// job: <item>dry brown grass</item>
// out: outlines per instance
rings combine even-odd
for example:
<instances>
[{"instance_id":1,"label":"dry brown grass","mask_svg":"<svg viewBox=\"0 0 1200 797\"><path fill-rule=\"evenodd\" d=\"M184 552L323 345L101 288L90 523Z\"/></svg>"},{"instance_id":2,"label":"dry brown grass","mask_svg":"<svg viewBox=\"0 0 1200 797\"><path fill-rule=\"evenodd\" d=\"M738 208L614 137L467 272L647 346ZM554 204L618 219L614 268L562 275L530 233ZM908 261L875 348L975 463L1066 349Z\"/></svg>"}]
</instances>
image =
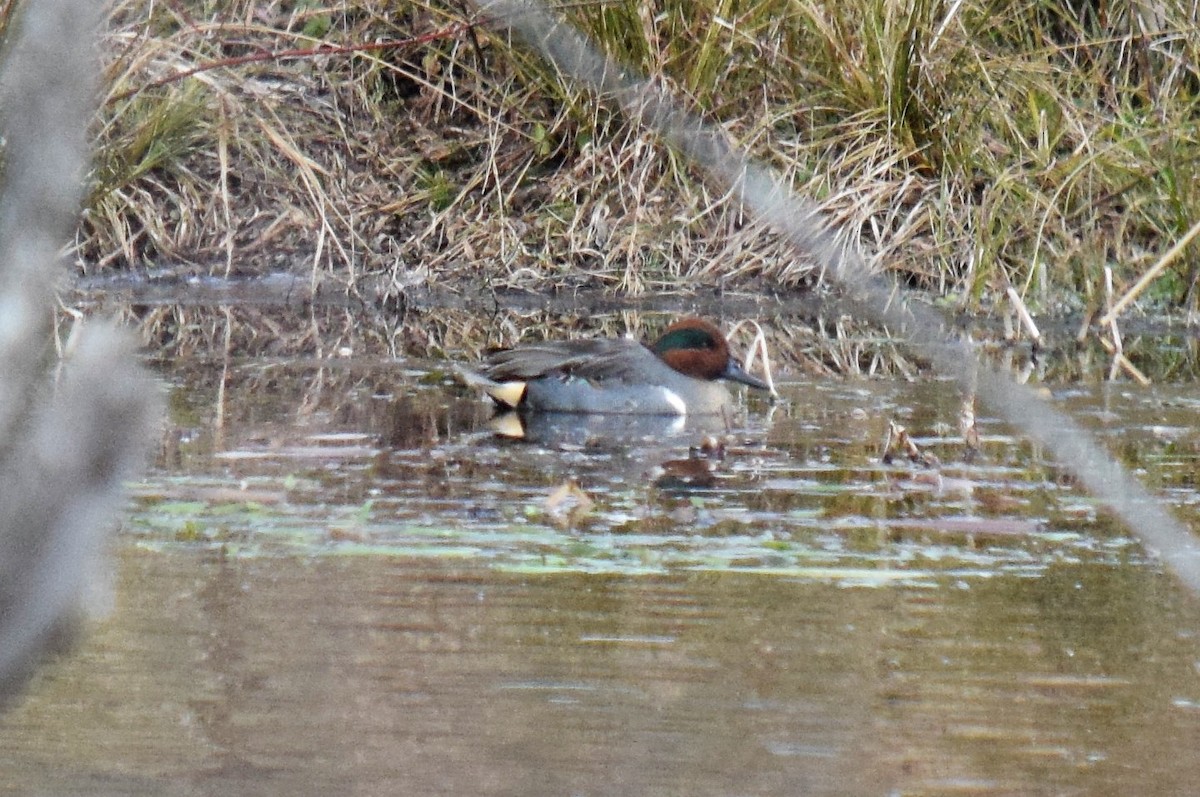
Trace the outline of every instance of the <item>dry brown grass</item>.
<instances>
[{"instance_id":1,"label":"dry brown grass","mask_svg":"<svg viewBox=\"0 0 1200 797\"><path fill-rule=\"evenodd\" d=\"M604 103L566 83L533 54L487 31L467 5L426 1L309 6L119 1L113 9L96 185L77 249L84 272L164 267L216 275L256 275L284 269L375 303L415 286L450 287L471 295L495 289L594 290L630 296L700 290L785 291L814 285L817 275L727 196L716 196L687 163ZM1101 268L1112 264L1120 282L1129 284L1198 218L1196 19L1183 1L1108 3L1103 22L1085 5L1033 0L999 11L983 2L762 0L737 6L718 0L648 4L626 1L572 5L566 12L606 49L675 90L822 207L878 269L972 309L987 308L1012 283L1036 311L1097 306ZM1196 255L1189 250L1164 272L1147 298L1161 308L1195 302ZM344 48L331 54L269 58L269 54L323 46ZM346 49L383 40L397 43L389 49Z\"/></svg>"}]
</instances>

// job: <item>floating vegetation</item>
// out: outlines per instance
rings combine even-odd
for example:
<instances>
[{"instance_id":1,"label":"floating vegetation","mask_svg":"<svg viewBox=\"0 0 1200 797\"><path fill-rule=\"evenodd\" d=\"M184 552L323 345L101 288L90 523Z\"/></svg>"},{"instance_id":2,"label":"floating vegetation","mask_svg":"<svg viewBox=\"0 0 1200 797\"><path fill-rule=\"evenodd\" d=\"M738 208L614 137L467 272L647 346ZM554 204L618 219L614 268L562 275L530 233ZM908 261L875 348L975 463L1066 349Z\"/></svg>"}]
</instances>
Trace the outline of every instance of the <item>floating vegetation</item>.
<instances>
[{"instance_id":1,"label":"floating vegetation","mask_svg":"<svg viewBox=\"0 0 1200 797\"><path fill-rule=\"evenodd\" d=\"M755 404L720 438L687 430L622 439L565 437L511 442L490 432L488 404L419 377L385 385L347 373L319 379L309 365L248 369L227 382L221 435L207 425L216 417L179 403L182 423L154 476L138 489L125 535L148 549L198 548L233 557L358 556L462 560L510 573L593 573L752 572L790 579L832 581L850 586L931 585L1011 574L1031 577L1061 561L1122 562L1141 557L1135 542L1115 532L1091 499L1074 491L1036 449L1006 434L995 422L980 420L977 454L970 456L950 424L961 409L943 385L802 383L781 384L782 405ZM1172 418L1157 403L1148 407L1155 422L1136 451L1173 483L1194 460L1178 435L1162 435ZM908 444L921 447L920 462L884 465L877 445L902 417ZM203 373L179 374L193 395L206 390ZM274 391L262 392L256 372L270 371ZM935 470L923 465L936 450L940 463ZM1191 404L1174 407L1181 423Z\"/></svg>"}]
</instances>

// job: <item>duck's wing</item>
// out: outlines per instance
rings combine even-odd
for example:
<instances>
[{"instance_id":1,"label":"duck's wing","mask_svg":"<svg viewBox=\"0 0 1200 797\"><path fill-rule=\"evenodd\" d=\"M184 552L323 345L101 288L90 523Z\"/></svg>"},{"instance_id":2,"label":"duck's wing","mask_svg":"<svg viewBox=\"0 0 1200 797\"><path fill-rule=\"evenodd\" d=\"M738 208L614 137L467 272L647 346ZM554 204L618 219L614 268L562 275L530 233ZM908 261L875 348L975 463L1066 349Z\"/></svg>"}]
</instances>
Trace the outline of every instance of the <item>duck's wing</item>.
<instances>
[{"instance_id":1,"label":"duck's wing","mask_svg":"<svg viewBox=\"0 0 1200 797\"><path fill-rule=\"evenodd\" d=\"M526 345L496 352L489 356L482 371L485 376L497 382L524 381L554 375L573 376L589 380L619 380L628 381L661 367L661 363L653 353L639 342L629 339L583 339L567 341L554 341Z\"/></svg>"}]
</instances>

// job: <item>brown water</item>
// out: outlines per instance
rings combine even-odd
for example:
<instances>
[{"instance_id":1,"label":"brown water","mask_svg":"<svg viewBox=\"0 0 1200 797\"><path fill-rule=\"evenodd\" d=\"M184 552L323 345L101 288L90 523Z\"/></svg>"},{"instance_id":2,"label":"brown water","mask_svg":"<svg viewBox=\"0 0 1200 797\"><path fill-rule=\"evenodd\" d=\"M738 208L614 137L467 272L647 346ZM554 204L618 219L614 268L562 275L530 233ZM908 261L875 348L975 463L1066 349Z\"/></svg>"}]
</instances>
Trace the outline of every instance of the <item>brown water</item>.
<instances>
[{"instance_id":1,"label":"brown water","mask_svg":"<svg viewBox=\"0 0 1200 797\"><path fill-rule=\"evenodd\" d=\"M959 401L949 383L849 382L787 384L784 407L753 402L734 429L538 428L536 442L501 441L489 431L487 406L444 385L443 375L421 364L258 363L165 372L174 387L170 428L155 471L140 486L119 541L116 610L78 652L44 671L21 706L0 720L0 794L421 794L688 795L899 794L1189 794L1200 781L1200 612L1191 600L1051 462L981 414L984 457L970 465L953 437ZM1191 388L1063 389L1054 400L1082 417L1195 527L1200 443ZM877 446L894 417L943 460L939 479L916 467L880 465ZM725 442L724 456L660 469L712 431Z\"/></svg>"}]
</instances>

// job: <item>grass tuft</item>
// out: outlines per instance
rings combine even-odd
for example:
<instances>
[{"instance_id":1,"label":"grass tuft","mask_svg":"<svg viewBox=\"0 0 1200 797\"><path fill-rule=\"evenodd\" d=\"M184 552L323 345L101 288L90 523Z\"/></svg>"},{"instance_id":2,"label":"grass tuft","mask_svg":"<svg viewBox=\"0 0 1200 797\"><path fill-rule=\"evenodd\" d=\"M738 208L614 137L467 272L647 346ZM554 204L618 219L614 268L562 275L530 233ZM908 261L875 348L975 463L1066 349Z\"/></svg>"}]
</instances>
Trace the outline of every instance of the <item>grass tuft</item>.
<instances>
[{"instance_id":1,"label":"grass tuft","mask_svg":"<svg viewBox=\"0 0 1200 797\"><path fill-rule=\"evenodd\" d=\"M97 124L100 148L89 212L81 228L78 255L84 271L185 264L218 275L293 271L353 293L363 276L391 281L398 290L417 281L463 289L597 290L632 295L712 289L771 291L808 288L821 278L727 196L715 195L687 163L596 98L575 88L537 56L478 24L475 10L458 2L230 4L117 0L108 39L108 96ZM562 11L611 54L668 86L820 204L878 269L891 272L905 284L949 296L967 310L987 309L1012 284L1035 311L1095 307L1104 265L1113 266L1121 293L1200 219L1197 19L1190 1L1146 0L1099 4L1064 0L1024 0L1001 8L984 0L664 0L655 4L616 0L567 5ZM1145 307L1196 309L1198 261L1192 246L1171 263L1142 301Z\"/></svg>"}]
</instances>

